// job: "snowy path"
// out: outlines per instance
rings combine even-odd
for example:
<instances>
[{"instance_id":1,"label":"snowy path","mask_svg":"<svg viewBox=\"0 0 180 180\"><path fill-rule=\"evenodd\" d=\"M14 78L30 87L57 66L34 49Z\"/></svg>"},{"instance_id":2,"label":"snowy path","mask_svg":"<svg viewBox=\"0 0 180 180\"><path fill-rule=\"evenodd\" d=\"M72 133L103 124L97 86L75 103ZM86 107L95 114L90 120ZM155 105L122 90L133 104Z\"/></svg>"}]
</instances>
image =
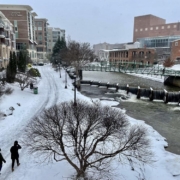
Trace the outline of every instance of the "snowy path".
<instances>
[{"instance_id":1,"label":"snowy path","mask_svg":"<svg viewBox=\"0 0 180 180\"><path fill-rule=\"evenodd\" d=\"M46 108L50 107L52 105L57 103L59 98L58 82L55 81L53 75L50 73L52 73L52 69L48 66L44 66L42 67L38 67L39 71L41 72L42 78L39 85L38 86L39 91L40 91L38 95L34 95L29 89L25 89L21 94L22 94L22 99L24 93L25 93L33 98L28 98L28 103L21 104L21 106L18 106L14 101L11 105L15 108L15 110L12 116L9 116L4 119L6 120L0 121L1 130L0 133L0 142L1 148L3 151L3 155L7 162L8 163L4 164L4 167L2 168L7 170L3 170L3 174L2 175L3 179L7 179L8 176L11 169L10 154L9 148L13 145L14 140L19 140L23 134L23 132L26 126L32 118L40 113ZM7 121L10 121L11 125L11 126L6 125ZM16 108L21 110L16 115ZM40 89L43 89L43 93L42 93ZM20 92L20 87L19 90Z\"/></svg>"}]
</instances>

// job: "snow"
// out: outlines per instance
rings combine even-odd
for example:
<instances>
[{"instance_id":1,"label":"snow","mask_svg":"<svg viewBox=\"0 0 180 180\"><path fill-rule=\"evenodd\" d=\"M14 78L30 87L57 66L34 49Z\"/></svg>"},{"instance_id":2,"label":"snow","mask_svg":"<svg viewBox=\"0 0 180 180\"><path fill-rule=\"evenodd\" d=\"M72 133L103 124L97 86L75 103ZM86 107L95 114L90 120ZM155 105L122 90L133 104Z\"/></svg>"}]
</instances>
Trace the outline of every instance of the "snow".
<instances>
[{"instance_id":1,"label":"snow","mask_svg":"<svg viewBox=\"0 0 180 180\"><path fill-rule=\"evenodd\" d=\"M35 67L41 72L42 78L38 79L37 83L38 89L38 94L33 94L33 91L26 87L23 92L17 83L9 85L8 86L14 89L13 93L9 95L4 95L0 97L0 111L7 115L6 117L0 117L0 146L2 154L6 161L2 168L0 178L2 180L50 180L48 179L57 180L68 180L74 172L74 170L66 161L60 162L39 162L42 160L33 154L28 154L26 148L22 146L23 149L19 150L21 166L17 167L15 163L15 171L11 173L11 164L10 151L9 151L15 140L18 140L20 145L23 138L24 129L34 116L39 115L41 111L54 105L65 101L74 100L74 93L71 79L67 78L67 89L65 89L65 71L61 69L61 78L59 77L59 73L54 71L50 65L48 65ZM168 145L164 137L163 137L156 131L142 120L137 120L131 117L127 116L132 124L144 125L147 128L148 136L151 142L151 147L154 153L155 162L150 166L146 165L143 167L140 165L136 165L134 171L132 171L130 166L126 164L122 165L115 161L112 165L115 169L113 179L115 180L124 179L131 180L138 179L138 177L144 178L148 180L175 180L180 179L180 156L166 151L164 147ZM118 102L105 99L101 103L107 105L114 106L118 104ZM82 95L81 93L77 91L77 98L91 102L91 99ZM12 112L8 109L14 107L14 111L12 115L8 115Z\"/></svg>"}]
</instances>

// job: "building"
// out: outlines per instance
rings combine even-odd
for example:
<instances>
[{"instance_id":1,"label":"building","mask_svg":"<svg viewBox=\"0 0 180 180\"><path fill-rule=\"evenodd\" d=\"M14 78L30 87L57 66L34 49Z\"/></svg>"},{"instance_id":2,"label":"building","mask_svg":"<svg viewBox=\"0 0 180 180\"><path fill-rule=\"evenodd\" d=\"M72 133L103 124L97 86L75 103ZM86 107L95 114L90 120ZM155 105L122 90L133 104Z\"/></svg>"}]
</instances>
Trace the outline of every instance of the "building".
<instances>
[{"instance_id":1,"label":"building","mask_svg":"<svg viewBox=\"0 0 180 180\"><path fill-rule=\"evenodd\" d=\"M16 43L14 30L13 25L0 10L0 69L5 68L6 68L9 62L10 52L15 52Z\"/></svg>"},{"instance_id":2,"label":"building","mask_svg":"<svg viewBox=\"0 0 180 180\"><path fill-rule=\"evenodd\" d=\"M133 48L129 49L118 49L110 50L109 53L109 62L112 63L123 63L134 62L148 64L152 64L154 63L155 55L156 50L153 48Z\"/></svg>"},{"instance_id":3,"label":"building","mask_svg":"<svg viewBox=\"0 0 180 180\"><path fill-rule=\"evenodd\" d=\"M124 48L124 45L127 43L117 44L111 44L104 42L105 43L94 44L93 46L93 50L95 54L95 55L99 57L99 51L103 50L107 50L118 49Z\"/></svg>"},{"instance_id":4,"label":"building","mask_svg":"<svg viewBox=\"0 0 180 180\"><path fill-rule=\"evenodd\" d=\"M0 10L14 26L15 31L16 43L16 48L17 52L25 47L26 47L29 53L30 58L34 61L37 61L37 55L36 46L37 44L35 34L35 24L34 20L37 15L35 12L32 12L33 9L28 5L10 5L0 4Z\"/></svg>"},{"instance_id":5,"label":"building","mask_svg":"<svg viewBox=\"0 0 180 180\"><path fill-rule=\"evenodd\" d=\"M47 59L47 55L46 57L47 51L47 28L48 28L47 26L49 25L47 21L48 21L48 20L44 18L40 19L39 18L37 19L36 17L35 22L35 26L36 38L36 42L38 43L36 47L37 49L37 57L38 61L42 61Z\"/></svg>"},{"instance_id":6,"label":"building","mask_svg":"<svg viewBox=\"0 0 180 180\"><path fill-rule=\"evenodd\" d=\"M101 48L98 52L98 57L99 61L101 61L109 63L110 59L109 61L109 53L117 50L124 49L122 50L127 49L139 48L140 47L140 43L138 42L132 43L134 42L128 42L130 43L118 44L114 45L115 48L112 47L114 46L109 46L110 50L102 49ZM104 47L107 48L107 47L108 46ZM118 47L120 48L117 48Z\"/></svg>"},{"instance_id":7,"label":"building","mask_svg":"<svg viewBox=\"0 0 180 180\"><path fill-rule=\"evenodd\" d=\"M167 58L165 57L170 56L170 52L171 44L174 40L180 39L180 23L178 22L170 23L166 24L166 20L156 16L149 14L150 15L146 15L135 17L134 20L133 41L139 41L141 45L141 47L156 48L157 52L163 58Z\"/></svg>"},{"instance_id":8,"label":"building","mask_svg":"<svg viewBox=\"0 0 180 180\"><path fill-rule=\"evenodd\" d=\"M180 63L180 39L173 41L171 47L171 55L170 59L172 60L179 61Z\"/></svg>"},{"instance_id":9,"label":"building","mask_svg":"<svg viewBox=\"0 0 180 180\"><path fill-rule=\"evenodd\" d=\"M65 41L65 30L63 29L58 28L48 27L48 37L47 35L48 39L48 52L51 53L52 53L53 49L53 48L55 44L58 39L59 36L61 38L59 39L64 39Z\"/></svg>"}]
</instances>

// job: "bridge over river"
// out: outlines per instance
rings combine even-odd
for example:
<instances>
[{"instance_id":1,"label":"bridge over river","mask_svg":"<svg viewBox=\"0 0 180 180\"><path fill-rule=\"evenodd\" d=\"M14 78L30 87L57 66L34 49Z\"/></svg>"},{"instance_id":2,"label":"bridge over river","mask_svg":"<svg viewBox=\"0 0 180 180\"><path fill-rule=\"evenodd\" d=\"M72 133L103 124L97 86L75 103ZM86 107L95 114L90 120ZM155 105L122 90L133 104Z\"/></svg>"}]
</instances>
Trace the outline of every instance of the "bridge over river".
<instances>
[{"instance_id":1,"label":"bridge over river","mask_svg":"<svg viewBox=\"0 0 180 180\"><path fill-rule=\"evenodd\" d=\"M149 65L141 63L129 62L125 63L112 63L108 64L102 63L99 65L91 65L91 64L81 67L83 71L95 71L110 72L114 72L129 73L142 74L151 75L155 75L164 76L164 83L173 85L178 86L180 87L180 70L175 70L161 67L157 65Z\"/></svg>"},{"instance_id":2,"label":"bridge over river","mask_svg":"<svg viewBox=\"0 0 180 180\"><path fill-rule=\"evenodd\" d=\"M84 71L94 71L117 72L128 73L145 74L153 75L168 76L173 76L180 77L180 70L174 70L166 68L163 68L157 65L149 65L141 63L129 62L127 63L112 63L108 64L102 63L99 65L91 65L91 64L83 66L82 69Z\"/></svg>"}]
</instances>

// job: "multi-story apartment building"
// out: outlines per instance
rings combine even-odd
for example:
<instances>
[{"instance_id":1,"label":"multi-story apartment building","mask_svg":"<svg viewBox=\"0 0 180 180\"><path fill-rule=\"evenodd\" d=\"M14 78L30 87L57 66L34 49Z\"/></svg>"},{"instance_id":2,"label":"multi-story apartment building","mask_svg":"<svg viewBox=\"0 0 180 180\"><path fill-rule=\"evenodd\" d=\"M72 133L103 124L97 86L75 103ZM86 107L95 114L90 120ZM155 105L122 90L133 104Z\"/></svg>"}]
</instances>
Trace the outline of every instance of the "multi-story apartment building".
<instances>
[{"instance_id":1,"label":"multi-story apartment building","mask_svg":"<svg viewBox=\"0 0 180 180\"><path fill-rule=\"evenodd\" d=\"M141 47L145 47L156 48L158 54L164 54L169 56L170 55L170 51L171 43L175 40L180 39L180 23L178 22L170 23L166 24L166 20L155 16L150 14L150 15L139 16L134 18L134 24L133 37L133 41L139 41L141 45Z\"/></svg>"},{"instance_id":2,"label":"multi-story apartment building","mask_svg":"<svg viewBox=\"0 0 180 180\"><path fill-rule=\"evenodd\" d=\"M58 28L48 27L48 52L51 53L52 53L53 48L55 44L58 39L59 36L61 40L63 38L65 41L65 30Z\"/></svg>"},{"instance_id":3,"label":"multi-story apartment building","mask_svg":"<svg viewBox=\"0 0 180 180\"><path fill-rule=\"evenodd\" d=\"M10 51L15 52L16 43L14 31L13 24L8 20L4 14L0 11L0 69L2 68L6 68L9 62Z\"/></svg>"},{"instance_id":4,"label":"multi-story apartment building","mask_svg":"<svg viewBox=\"0 0 180 180\"><path fill-rule=\"evenodd\" d=\"M38 42L37 49L37 59L40 61L47 59L47 55L46 57L47 51L47 28L48 28L47 26L49 25L47 21L48 21L47 19L43 18L39 19L39 18L37 19L36 17L35 22L35 26L36 38L37 44Z\"/></svg>"},{"instance_id":5,"label":"multi-story apartment building","mask_svg":"<svg viewBox=\"0 0 180 180\"><path fill-rule=\"evenodd\" d=\"M16 39L16 50L18 51L25 47L26 47L29 53L30 58L34 61L38 60L37 59L37 55L36 46L37 44L35 36L35 25L34 20L37 15L35 12L32 12L33 8L32 10L31 6L25 5L10 5L0 4L0 10L10 21L14 26Z\"/></svg>"}]
</instances>

